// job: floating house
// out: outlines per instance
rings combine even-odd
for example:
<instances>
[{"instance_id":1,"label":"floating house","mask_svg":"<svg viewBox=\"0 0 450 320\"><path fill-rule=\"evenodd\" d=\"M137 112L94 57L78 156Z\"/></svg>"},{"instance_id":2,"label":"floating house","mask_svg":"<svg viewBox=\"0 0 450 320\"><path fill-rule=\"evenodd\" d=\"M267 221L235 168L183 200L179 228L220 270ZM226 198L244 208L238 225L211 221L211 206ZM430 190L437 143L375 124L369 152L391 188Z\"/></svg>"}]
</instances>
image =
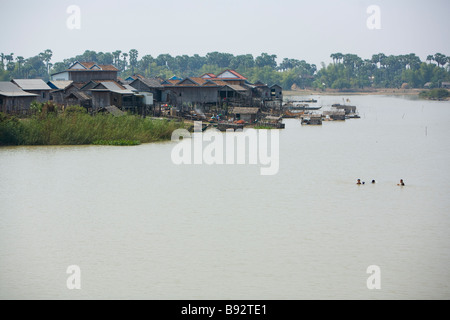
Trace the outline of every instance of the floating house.
<instances>
[{"instance_id":1,"label":"floating house","mask_svg":"<svg viewBox=\"0 0 450 320\"><path fill-rule=\"evenodd\" d=\"M356 106L351 106L345 105L335 104L331 107L341 110L344 110L346 115L352 114L356 113Z\"/></svg>"},{"instance_id":2,"label":"floating house","mask_svg":"<svg viewBox=\"0 0 450 320\"><path fill-rule=\"evenodd\" d=\"M345 110L326 110L328 111L323 111L323 115L331 120L340 121L342 121L346 120L346 114Z\"/></svg>"},{"instance_id":3,"label":"floating house","mask_svg":"<svg viewBox=\"0 0 450 320\"><path fill-rule=\"evenodd\" d=\"M320 114L311 114L307 115L302 115L301 117L301 121L302 125L322 125L323 120L322 119L322 115Z\"/></svg>"}]
</instances>

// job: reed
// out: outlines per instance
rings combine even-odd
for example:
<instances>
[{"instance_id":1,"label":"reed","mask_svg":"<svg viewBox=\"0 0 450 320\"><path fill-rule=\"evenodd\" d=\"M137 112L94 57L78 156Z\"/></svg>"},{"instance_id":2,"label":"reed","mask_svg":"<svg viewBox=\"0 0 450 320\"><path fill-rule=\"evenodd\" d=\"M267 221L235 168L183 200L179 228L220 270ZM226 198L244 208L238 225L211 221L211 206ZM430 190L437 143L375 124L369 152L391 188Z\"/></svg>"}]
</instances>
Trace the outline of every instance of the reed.
<instances>
[{"instance_id":1,"label":"reed","mask_svg":"<svg viewBox=\"0 0 450 320\"><path fill-rule=\"evenodd\" d=\"M147 143L161 141L170 140L173 131L180 128L184 128L184 123L165 120L147 119L132 115L120 117L115 117L111 115L100 115L92 116L88 114L80 112L71 112L40 114L30 118L21 120L3 115L0 115L0 145L88 145L100 142L122 142L117 145L136 145L137 142L142 143Z\"/></svg>"}]
</instances>

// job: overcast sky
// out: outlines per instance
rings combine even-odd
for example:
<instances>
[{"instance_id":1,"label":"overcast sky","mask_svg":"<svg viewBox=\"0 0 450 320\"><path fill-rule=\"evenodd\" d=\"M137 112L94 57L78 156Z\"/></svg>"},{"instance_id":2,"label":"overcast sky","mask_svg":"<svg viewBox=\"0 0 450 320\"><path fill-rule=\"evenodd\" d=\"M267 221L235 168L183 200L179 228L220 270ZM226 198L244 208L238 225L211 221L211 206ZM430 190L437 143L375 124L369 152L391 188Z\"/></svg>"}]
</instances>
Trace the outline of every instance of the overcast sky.
<instances>
[{"instance_id":1,"label":"overcast sky","mask_svg":"<svg viewBox=\"0 0 450 320\"><path fill-rule=\"evenodd\" d=\"M370 58L374 53L397 54L417 53L424 61L428 54L442 53L450 56L450 0L315 0L311 1L293 0L140 0L56 0L24 1L0 0L2 16L1 25L0 52L30 57L49 48L54 52L52 63L83 53L86 49L103 52L139 50L139 58L146 54L154 56L164 53L176 55L197 53L201 55L214 51L228 52L236 55L250 53L256 57L263 52L277 55L279 60L286 57L302 60L319 65L323 62L331 63L330 54L338 52L356 54L363 58ZM67 21L70 17L66 9L71 5L77 5L81 11L81 30L72 30L67 27ZM370 30L367 26L369 15L366 8L376 4L380 9L381 29Z\"/></svg>"}]
</instances>

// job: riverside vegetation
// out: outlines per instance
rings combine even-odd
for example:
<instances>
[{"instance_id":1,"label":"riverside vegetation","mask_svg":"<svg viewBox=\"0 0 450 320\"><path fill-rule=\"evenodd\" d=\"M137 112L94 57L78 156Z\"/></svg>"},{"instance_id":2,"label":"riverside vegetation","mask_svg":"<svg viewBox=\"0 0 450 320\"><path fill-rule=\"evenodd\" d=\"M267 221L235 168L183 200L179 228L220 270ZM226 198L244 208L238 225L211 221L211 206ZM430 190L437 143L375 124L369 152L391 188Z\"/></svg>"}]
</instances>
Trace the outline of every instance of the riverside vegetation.
<instances>
[{"instance_id":1,"label":"riverside vegetation","mask_svg":"<svg viewBox=\"0 0 450 320\"><path fill-rule=\"evenodd\" d=\"M450 91L449 91L445 89L438 89L436 88L429 91L424 91L419 94L419 97L424 99L433 100L437 100L441 101L442 100L448 100L446 99L450 98Z\"/></svg>"},{"instance_id":2,"label":"riverside vegetation","mask_svg":"<svg viewBox=\"0 0 450 320\"><path fill-rule=\"evenodd\" d=\"M115 145L128 146L146 143L170 140L173 130L186 127L184 123L166 120L143 118L132 115L117 117L107 114L98 114L94 116L88 114L84 108L77 106L66 107L64 111L59 109L51 103L44 104L34 103L35 115L25 119L20 119L0 113L0 145L24 146L37 145Z\"/></svg>"}]
</instances>

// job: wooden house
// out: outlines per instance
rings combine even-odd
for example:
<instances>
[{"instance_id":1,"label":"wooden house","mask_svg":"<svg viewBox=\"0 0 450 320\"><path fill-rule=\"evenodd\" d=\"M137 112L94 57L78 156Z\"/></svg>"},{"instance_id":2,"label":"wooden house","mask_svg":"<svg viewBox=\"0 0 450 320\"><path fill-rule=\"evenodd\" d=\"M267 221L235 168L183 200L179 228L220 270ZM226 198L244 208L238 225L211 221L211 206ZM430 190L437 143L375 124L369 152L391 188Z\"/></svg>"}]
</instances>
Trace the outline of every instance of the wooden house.
<instances>
[{"instance_id":1,"label":"wooden house","mask_svg":"<svg viewBox=\"0 0 450 320\"><path fill-rule=\"evenodd\" d=\"M54 86L58 89L53 89L50 94L51 100L57 104L62 105L85 105L84 101L73 101L76 96L71 94L76 93L83 91L81 89L86 83L78 83L70 81L59 82L54 81L51 83L51 87Z\"/></svg>"},{"instance_id":2,"label":"wooden house","mask_svg":"<svg viewBox=\"0 0 450 320\"><path fill-rule=\"evenodd\" d=\"M260 108L248 107L236 107L231 110L230 114L233 115L234 119L237 120L242 120L249 123L253 123L257 120L259 119L261 112L260 113Z\"/></svg>"},{"instance_id":3,"label":"wooden house","mask_svg":"<svg viewBox=\"0 0 450 320\"><path fill-rule=\"evenodd\" d=\"M268 100L272 98L271 92L271 88L266 84L263 83L259 81L255 83L254 83L252 87L253 97L258 98L265 100Z\"/></svg>"},{"instance_id":4,"label":"wooden house","mask_svg":"<svg viewBox=\"0 0 450 320\"><path fill-rule=\"evenodd\" d=\"M111 65L99 65L92 62L75 62L66 70L62 72L56 73L51 75L51 81L70 81L86 83L92 80L112 80L116 81L118 76L118 69Z\"/></svg>"},{"instance_id":5,"label":"wooden house","mask_svg":"<svg viewBox=\"0 0 450 320\"><path fill-rule=\"evenodd\" d=\"M222 102L239 102L243 103L246 101L248 102L251 97L251 91L247 88L240 85L225 84L224 86L220 87L219 92L219 96Z\"/></svg>"},{"instance_id":6,"label":"wooden house","mask_svg":"<svg viewBox=\"0 0 450 320\"><path fill-rule=\"evenodd\" d=\"M283 99L283 92L282 87L276 84L270 87L271 93L272 100L273 99Z\"/></svg>"},{"instance_id":7,"label":"wooden house","mask_svg":"<svg viewBox=\"0 0 450 320\"><path fill-rule=\"evenodd\" d=\"M92 96L92 105L94 110L95 110L110 106L115 106L124 111L129 110L138 112L143 106L143 100L141 96L137 94L137 91L133 91L131 87L126 87L115 81L92 81L89 85L89 90Z\"/></svg>"},{"instance_id":8,"label":"wooden house","mask_svg":"<svg viewBox=\"0 0 450 320\"><path fill-rule=\"evenodd\" d=\"M42 103L46 102L50 100L50 94L51 88L41 79L13 79L11 82L13 83L23 90L29 93L35 94L37 96L36 99L37 101Z\"/></svg>"},{"instance_id":9,"label":"wooden house","mask_svg":"<svg viewBox=\"0 0 450 320\"><path fill-rule=\"evenodd\" d=\"M162 83L162 85L166 91L163 97L163 102L167 102L174 105L183 107L184 106L198 104L217 104L218 100L219 85L212 81L198 77L189 77L180 81L176 80L169 80Z\"/></svg>"},{"instance_id":10,"label":"wooden house","mask_svg":"<svg viewBox=\"0 0 450 320\"><path fill-rule=\"evenodd\" d=\"M13 83L11 82L0 82L0 111L6 113L17 114L21 114L29 112L31 102L35 101L38 95L26 92Z\"/></svg>"},{"instance_id":11,"label":"wooden house","mask_svg":"<svg viewBox=\"0 0 450 320\"><path fill-rule=\"evenodd\" d=\"M232 85L241 85L241 86L245 85L247 78L246 78L237 72L233 70L228 69L217 75L215 79L227 82L227 84Z\"/></svg>"},{"instance_id":12,"label":"wooden house","mask_svg":"<svg viewBox=\"0 0 450 320\"><path fill-rule=\"evenodd\" d=\"M89 110L92 108L92 98L87 92L81 91L70 91L64 98L64 105L67 106L75 106L75 105L83 107Z\"/></svg>"},{"instance_id":13,"label":"wooden house","mask_svg":"<svg viewBox=\"0 0 450 320\"><path fill-rule=\"evenodd\" d=\"M147 92L152 93L155 100L159 102L163 101L162 100L162 93L164 90L164 88L159 79L155 78L145 78L139 77L131 82L129 85L135 89L140 92Z\"/></svg>"}]
</instances>

